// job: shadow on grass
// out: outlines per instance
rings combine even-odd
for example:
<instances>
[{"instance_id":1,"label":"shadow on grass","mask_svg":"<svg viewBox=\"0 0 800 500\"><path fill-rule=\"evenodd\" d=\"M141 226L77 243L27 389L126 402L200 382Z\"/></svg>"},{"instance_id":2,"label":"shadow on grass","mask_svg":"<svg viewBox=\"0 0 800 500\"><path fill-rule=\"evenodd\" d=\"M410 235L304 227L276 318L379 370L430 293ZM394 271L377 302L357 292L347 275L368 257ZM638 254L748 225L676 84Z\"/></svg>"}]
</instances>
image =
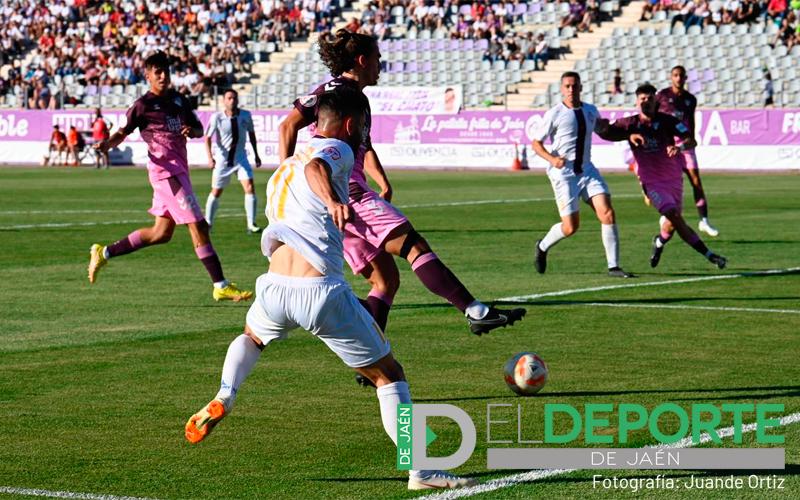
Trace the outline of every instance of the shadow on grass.
<instances>
[{"instance_id":1,"label":"shadow on grass","mask_svg":"<svg viewBox=\"0 0 800 500\"><path fill-rule=\"evenodd\" d=\"M725 397L695 398L699 400L728 399L752 399L769 398L779 396L785 397L800 396L800 385L789 385L785 386L766 386L744 387L710 388L664 389L621 390L601 391L579 391L543 392L537 397L541 398L560 397L590 397L644 394L676 394L734 392L765 391L784 391L779 394L763 394L755 395L749 394ZM516 395L511 394L507 396L480 396L457 398L435 398L421 399L417 398L413 401L419 403L477 400L510 399L519 399ZM683 400L693 400L685 398L679 398Z\"/></svg>"}]
</instances>

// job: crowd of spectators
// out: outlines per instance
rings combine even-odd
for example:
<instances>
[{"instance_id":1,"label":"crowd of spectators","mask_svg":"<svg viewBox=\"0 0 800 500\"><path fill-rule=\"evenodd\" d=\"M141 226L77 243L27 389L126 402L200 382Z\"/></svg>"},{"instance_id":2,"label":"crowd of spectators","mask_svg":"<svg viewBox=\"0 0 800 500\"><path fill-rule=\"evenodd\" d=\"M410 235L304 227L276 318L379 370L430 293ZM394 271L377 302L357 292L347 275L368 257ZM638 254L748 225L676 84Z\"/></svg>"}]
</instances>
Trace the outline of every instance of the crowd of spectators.
<instances>
[{"instance_id":1,"label":"crowd of spectators","mask_svg":"<svg viewBox=\"0 0 800 500\"><path fill-rule=\"evenodd\" d=\"M274 42L278 48L314 31L328 30L341 12L339 0L263 0L259 2L240 0L102 0L0 0L0 97L11 91L24 94L26 103L32 107L54 107L62 102L75 102L75 96L66 95L66 84L76 83L85 86L87 95L109 93L115 85L135 85L143 80L142 60L150 53L159 49L167 52L173 61L175 86L184 92L198 96L211 92L212 86L229 87L241 72L247 71L253 59L246 47L248 41ZM50 87L55 83L61 94L57 100Z\"/></svg>"}]
</instances>

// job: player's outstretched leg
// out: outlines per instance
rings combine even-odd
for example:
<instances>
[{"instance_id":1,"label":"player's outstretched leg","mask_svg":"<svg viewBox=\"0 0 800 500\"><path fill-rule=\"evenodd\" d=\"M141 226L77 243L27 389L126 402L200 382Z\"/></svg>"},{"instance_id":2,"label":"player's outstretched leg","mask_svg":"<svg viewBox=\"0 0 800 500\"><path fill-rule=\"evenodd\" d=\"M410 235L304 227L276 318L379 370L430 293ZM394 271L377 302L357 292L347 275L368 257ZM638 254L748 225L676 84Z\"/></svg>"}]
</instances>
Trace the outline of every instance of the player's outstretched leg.
<instances>
[{"instance_id":1,"label":"player's outstretched leg","mask_svg":"<svg viewBox=\"0 0 800 500\"><path fill-rule=\"evenodd\" d=\"M522 319L527 312L523 307L507 310L491 307L476 299L431 249L425 239L414 230L410 224L406 224L388 236L383 248L388 252L406 259L421 282L429 291L445 299L465 315L472 333L480 335L500 327L508 326Z\"/></svg>"},{"instance_id":2,"label":"player's outstretched leg","mask_svg":"<svg viewBox=\"0 0 800 500\"><path fill-rule=\"evenodd\" d=\"M390 353L375 363L366 367L357 369L360 374L374 382L378 387L376 392L379 402L381 417L384 428L392 441L397 445L397 408L399 404L412 404L408 383L405 380L403 370ZM456 476L443 471L429 470L412 470L409 475L408 490L457 488L476 485L477 481L471 478Z\"/></svg>"},{"instance_id":3,"label":"player's outstretched leg","mask_svg":"<svg viewBox=\"0 0 800 500\"><path fill-rule=\"evenodd\" d=\"M262 351L263 346L248 334L242 334L232 341L229 346L223 366L220 389L215 398L189 419L185 426L185 438L192 443L197 443L205 439L213 429L232 409L239 388L250 373L258 360Z\"/></svg>"},{"instance_id":4,"label":"player's outstretched leg","mask_svg":"<svg viewBox=\"0 0 800 500\"><path fill-rule=\"evenodd\" d=\"M673 210L665 214L666 217L684 241L709 261L720 269L724 269L728 263L726 258L711 251L700 238L688 225L679 213Z\"/></svg>"},{"instance_id":5,"label":"player's outstretched leg","mask_svg":"<svg viewBox=\"0 0 800 500\"><path fill-rule=\"evenodd\" d=\"M127 236L107 246L102 245L97 243L93 244L90 250L90 262L88 268L88 278L90 283L95 283L100 269L107 265L109 259L131 253L147 246L155 244L164 243L170 240L174 226L168 218L162 221L157 218L156 223L153 227L134 231Z\"/></svg>"}]
</instances>

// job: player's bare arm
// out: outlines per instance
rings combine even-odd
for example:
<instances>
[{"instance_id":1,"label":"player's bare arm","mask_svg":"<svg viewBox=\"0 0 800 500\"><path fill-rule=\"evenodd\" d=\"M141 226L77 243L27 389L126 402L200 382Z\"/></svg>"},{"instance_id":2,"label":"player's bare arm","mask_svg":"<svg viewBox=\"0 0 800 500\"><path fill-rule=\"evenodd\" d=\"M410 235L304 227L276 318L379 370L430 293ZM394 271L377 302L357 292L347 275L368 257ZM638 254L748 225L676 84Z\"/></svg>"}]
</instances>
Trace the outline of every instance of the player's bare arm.
<instances>
[{"instance_id":1,"label":"player's bare arm","mask_svg":"<svg viewBox=\"0 0 800 500\"><path fill-rule=\"evenodd\" d=\"M350 208L346 203L342 203L338 198L332 184L330 167L322 160L315 158L310 161L306 166L304 170L305 175L310 188L323 202L326 206L337 228L343 230L346 222L350 219Z\"/></svg>"},{"instance_id":2,"label":"player's bare arm","mask_svg":"<svg viewBox=\"0 0 800 500\"><path fill-rule=\"evenodd\" d=\"M543 142L544 141L534 140L532 144L532 147L535 153L550 163L554 167L559 169L564 167L566 160L564 157L556 156L549 153L545 148Z\"/></svg>"},{"instance_id":3,"label":"player's bare arm","mask_svg":"<svg viewBox=\"0 0 800 500\"><path fill-rule=\"evenodd\" d=\"M387 201L391 202L391 200L393 193L392 187L376 153L373 149L366 152L364 160L364 171L377 183L381 190L379 196Z\"/></svg>"},{"instance_id":4,"label":"player's bare arm","mask_svg":"<svg viewBox=\"0 0 800 500\"><path fill-rule=\"evenodd\" d=\"M215 168L215 160L213 156L212 149L211 137L206 135L204 141L206 149L208 160L208 164L211 169Z\"/></svg>"},{"instance_id":5,"label":"player's bare arm","mask_svg":"<svg viewBox=\"0 0 800 500\"><path fill-rule=\"evenodd\" d=\"M249 133L249 138L254 152L255 162L256 168L261 168L262 162L260 156L258 152L257 141L254 131L250 130Z\"/></svg>"},{"instance_id":6,"label":"player's bare arm","mask_svg":"<svg viewBox=\"0 0 800 500\"><path fill-rule=\"evenodd\" d=\"M299 131L310 124L297 109L293 109L279 126L279 163L282 163L285 159L294 154L297 138Z\"/></svg>"},{"instance_id":7,"label":"player's bare arm","mask_svg":"<svg viewBox=\"0 0 800 500\"><path fill-rule=\"evenodd\" d=\"M94 146L96 149L104 153L108 152L108 150L115 148L124 141L128 134L125 134L123 129L119 129L107 139L99 142Z\"/></svg>"}]
</instances>

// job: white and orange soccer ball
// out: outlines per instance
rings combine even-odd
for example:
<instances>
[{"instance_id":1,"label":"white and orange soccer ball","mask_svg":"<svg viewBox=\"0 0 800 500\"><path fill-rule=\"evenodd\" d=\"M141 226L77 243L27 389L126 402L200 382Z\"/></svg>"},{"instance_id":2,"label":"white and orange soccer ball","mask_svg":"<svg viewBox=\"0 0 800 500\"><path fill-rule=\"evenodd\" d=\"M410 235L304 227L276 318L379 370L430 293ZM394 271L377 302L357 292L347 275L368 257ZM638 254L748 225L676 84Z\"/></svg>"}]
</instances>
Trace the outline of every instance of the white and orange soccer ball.
<instances>
[{"instance_id":1,"label":"white and orange soccer ball","mask_svg":"<svg viewBox=\"0 0 800 500\"><path fill-rule=\"evenodd\" d=\"M548 371L547 364L538 354L530 352L521 352L510 358L506 363L504 369L504 379L510 389L517 394L524 396L530 396L539 392L545 385L548 378Z\"/></svg>"}]
</instances>

